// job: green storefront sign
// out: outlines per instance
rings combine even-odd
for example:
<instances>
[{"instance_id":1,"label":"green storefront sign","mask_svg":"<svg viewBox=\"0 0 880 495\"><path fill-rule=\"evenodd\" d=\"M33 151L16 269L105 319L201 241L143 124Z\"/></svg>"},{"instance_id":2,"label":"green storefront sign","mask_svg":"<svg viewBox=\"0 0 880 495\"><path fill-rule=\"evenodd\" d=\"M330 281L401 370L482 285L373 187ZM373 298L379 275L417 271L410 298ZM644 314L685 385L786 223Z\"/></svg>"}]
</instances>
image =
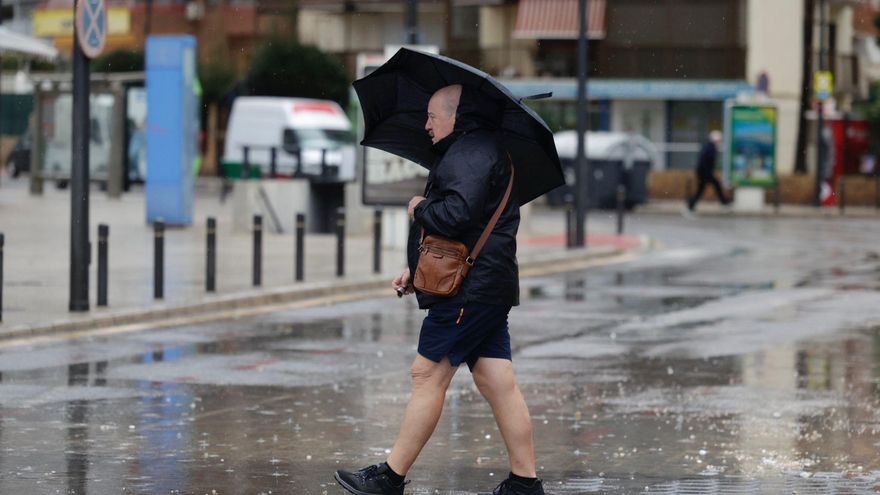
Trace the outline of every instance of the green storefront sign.
<instances>
[{"instance_id":1,"label":"green storefront sign","mask_svg":"<svg viewBox=\"0 0 880 495\"><path fill-rule=\"evenodd\" d=\"M776 132L778 117L777 107L769 105L747 105L735 103L727 103L725 115L725 158L724 169L727 182L739 186L772 187L776 181Z\"/></svg>"}]
</instances>

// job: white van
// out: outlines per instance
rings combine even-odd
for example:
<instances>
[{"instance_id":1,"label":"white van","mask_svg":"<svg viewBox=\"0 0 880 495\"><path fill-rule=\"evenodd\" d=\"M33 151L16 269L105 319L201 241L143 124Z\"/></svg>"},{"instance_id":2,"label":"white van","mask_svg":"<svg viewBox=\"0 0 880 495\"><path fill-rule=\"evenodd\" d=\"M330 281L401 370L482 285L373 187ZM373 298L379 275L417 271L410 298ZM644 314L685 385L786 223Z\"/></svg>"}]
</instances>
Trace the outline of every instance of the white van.
<instances>
[{"instance_id":1,"label":"white van","mask_svg":"<svg viewBox=\"0 0 880 495\"><path fill-rule=\"evenodd\" d=\"M355 151L355 139L350 121L340 106L333 101L297 98L269 97L239 97L234 102L226 133L223 162L226 166L244 163L244 146L250 147L248 157L250 166L259 168L263 176L270 175L270 147L276 147L276 173L281 176L294 176L298 170L302 176L321 182L348 182L356 180ZM302 166L298 168L300 156L302 160Z\"/></svg>"}]
</instances>

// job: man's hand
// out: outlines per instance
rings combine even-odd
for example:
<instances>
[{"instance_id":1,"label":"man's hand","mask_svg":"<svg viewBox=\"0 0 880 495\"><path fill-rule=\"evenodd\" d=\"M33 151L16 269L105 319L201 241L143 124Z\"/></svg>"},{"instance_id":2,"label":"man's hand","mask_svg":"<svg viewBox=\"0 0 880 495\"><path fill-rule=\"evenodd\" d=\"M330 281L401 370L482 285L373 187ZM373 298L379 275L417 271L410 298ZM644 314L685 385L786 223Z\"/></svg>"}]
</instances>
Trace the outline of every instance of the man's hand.
<instances>
[{"instance_id":1,"label":"man's hand","mask_svg":"<svg viewBox=\"0 0 880 495\"><path fill-rule=\"evenodd\" d=\"M392 281L392 286L397 293L398 291L398 295L408 295L414 293L414 288L410 280L410 269L406 268L401 274ZM403 289L401 294L400 288Z\"/></svg>"},{"instance_id":2,"label":"man's hand","mask_svg":"<svg viewBox=\"0 0 880 495\"><path fill-rule=\"evenodd\" d=\"M411 220L414 216L414 211L417 206L423 201L427 198L420 196L415 196L410 200L408 208L408 213Z\"/></svg>"}]
</instances>

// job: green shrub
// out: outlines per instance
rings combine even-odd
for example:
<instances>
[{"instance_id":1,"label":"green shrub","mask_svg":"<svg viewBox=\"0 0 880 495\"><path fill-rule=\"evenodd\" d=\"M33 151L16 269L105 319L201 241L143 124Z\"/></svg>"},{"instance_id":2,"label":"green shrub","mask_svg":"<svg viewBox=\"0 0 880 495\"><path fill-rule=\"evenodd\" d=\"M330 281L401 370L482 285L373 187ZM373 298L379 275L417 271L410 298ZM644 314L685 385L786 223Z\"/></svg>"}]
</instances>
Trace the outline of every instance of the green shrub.
<instances>
[{"instance_id":1,"label":"green shrub","mask_svg":"<svg viewBox=\"0 0 880 495\"><path fill-rule=\"evenodd\" d=\"M302 45L295 41L274 34L264 42L256 51L246 78L246 84L249 94L257 96L281 96L314 98L334 100L345 108L348 102L350 82L342 65L335 59L313 46Z\"/></svg>"}]
</instances>

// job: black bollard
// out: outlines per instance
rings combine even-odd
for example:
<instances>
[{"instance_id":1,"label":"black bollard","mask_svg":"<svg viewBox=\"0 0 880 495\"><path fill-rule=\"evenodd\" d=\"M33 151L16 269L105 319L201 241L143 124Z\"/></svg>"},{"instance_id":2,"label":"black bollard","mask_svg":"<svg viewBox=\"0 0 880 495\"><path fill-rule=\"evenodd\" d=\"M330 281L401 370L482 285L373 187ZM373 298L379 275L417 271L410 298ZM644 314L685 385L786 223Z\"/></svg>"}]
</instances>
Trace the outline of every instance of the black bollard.
<instances>
[{"instance_id":1,"label":"black bollard","mask_svg":"<svg viewBox=\"0 0 880 495\"><path fill-rule=\"evenodd\" d=\"M841 176L838 180L838 200L839 212L841 215L845 215L846 201L846 191L845 182Z\"/></svg>"},{"instance_id":2,"label":"black bollard","mask_svg":"<svg viewBox=\"0 0 880 495\"><path fill-rule=\"evenodd\" d=\"M381 273L382 242L382 210L374 210L374 236L373 240L374 244L373 248L373 273L377 274Z\"/></svg>"},{"instance_id":3,"label":"black bollard","mask_svg":"<svg viewBox=\"0 0 880 495\"><path fill-rule=\"evenodd\" d=\"M163 220L156 220L154 223L154 299L164 299L164 234L165 226Z\"/></svg>"},{"instance_id":4,"label":"black bollard","mask_svg":"<svg viewBox=\"0 0 880 495\"><path fill-rule=\"evenodd\" d=\"M344 260L345 252L345 212L344 208L338 208L336 214L336 228L337 248L336 271L337 277L343 277L345 272Z\"/></svg>"},{"instance_id":5,"label":"black bollard","mask_svg":"<svg viewBox=\"0 0 880 495\"><path fill-rule=\"evenodd\" d=\"M295 281L299 282L304 280L304 246L305 224L305 214L296 214L295 233Z\"/></svg>"},{"instance_id":6,"label":"black bollard","mask_svg":"<svg viewBox=\"0 0 880 495\"><path fill-rule=\"evenodd\" d=\"M270 149L270 178L277 178L277 148L273 146Z\"/></svg>"},{"instance_id":7,"label":"black bollard","mask_svg":"<svg viewBox=\"0 0 880 495\"><path fill-rule=\"evenodd\" d=\"M253 220L253 261L252 265L253 269L253 286L257 287L261 286L262 272L262 215L254 215Z\"/></svg>"},{"instance_id":8,"label":"black bollard","mask_svg":"<svg viewBox=\"0 0 880 495\"><path fill-rule=\"evenodd\" d=\"M880 210L880 172L878 172L875 178L875 207L876 209Z\"/></svg>"},{"instance_id":9,"label":"black bollard","mask_svg":"<svg viewBox=\"0 0 880 495\"><path fill-rule=\"evenodd\" d=\"M566 245L569 249L575 246L575 224L576 220L575 215L575 210L569 205L566 209Z\"/></svg>"},{"instance_id":10,"label":"black bollard","mask_svg":"<svg viewBox=\"0 0 880 495\"><path fill-rule=\"evenodd\" d=\"M249 158L250 146L243 146L243 160L241 172L241 179L250 179L250 156Z\"/></svg>"},{"instance_id":11,"label":"black bollard","mask_svg":"<svg viewBox=\"0 0 880 495\"><path fill-rule=\"evenodd\" d=\"M98 257L97 296L97 306L108 306L108 250L109 228L106 224L99 224L98 229Z\"/></svg>"},{"instance_id":12,"label":"black bollard","mask_svg":"<svg viewBox=\"0 0 880 495\"><path fill-rule=\"evenodd\" d=\"M216 220L212 217L207 218L206 261L206 292L216 292Z\"/></svg>"},{"instance_id":13,"label":"black bollard","mask_svg":"<svg viewBox=\"0 0 880 495\"><path fill-rule=\"evenodd\" d=\"M3 233L0 233L0 322L2 322L3 298L3 260L4 242L5 242Z\"/></svg>"},{"instance_id":14,"label":"black bollard","mask_svg":"<svg viewBox=\"0 0 880 495\"><path fill-rule=\"evenodd\" d=\"M618 184L617 189L616 199L617 215L617 234L622 236L624 229L625 202L626 200L626 186L623 184Z\"/></svg>"}]
</instances>

